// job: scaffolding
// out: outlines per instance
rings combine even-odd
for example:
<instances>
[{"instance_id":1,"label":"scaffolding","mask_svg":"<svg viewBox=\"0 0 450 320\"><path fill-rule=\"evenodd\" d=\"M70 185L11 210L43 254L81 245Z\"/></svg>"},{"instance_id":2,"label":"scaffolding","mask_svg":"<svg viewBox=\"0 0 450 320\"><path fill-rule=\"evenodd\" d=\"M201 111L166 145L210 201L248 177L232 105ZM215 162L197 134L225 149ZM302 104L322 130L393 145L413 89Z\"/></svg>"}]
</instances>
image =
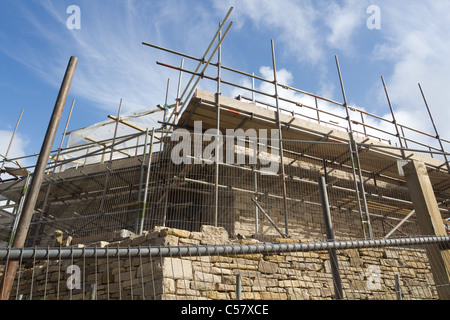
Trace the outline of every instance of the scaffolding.
<instances>
[{"instance_id":1,"label":"scaffolding","mask_svg":"<svg viewBox=\"0 0 450 320\"><path fill-rule=\"evenodd\" d=\"M445 148L450 142L439 136L423 91L418 84L436 134L425 133L397 122L385 81L381 77L392 119L387 119L348 105L343 79L337 56L335 60L344 102L339 102L280 83L277 79L275 44L271 42L273 79L268 79L223 65L221 59L221 48L232 23L225 28L231 8L201 58L145 42L143 45L183 58L179 67L156 61L158 65L180 72L175 102L169 105L169 78L164 105L159 103L156 109L128 115L121 115L121 99L117 116L109 115L107 121L84 128L67 132L69 116L59 149L52 151L35 208L26 243L27 248L52 246L54 230L62 230L65 238L70 237L73 245L115 240L123 229L139 235L158 226L197 232L204 225L223 227L234 238L253 238L268 242L272 237L293 238L303 241L323 241L327 239L322 212L320 178L324 177L336 239L370 240L380 238L411 237L420 235L412 201L402 169L408 161L419 161L425 164L441 214L442 222L447 227L449 217L450 169ZM0 198L2 222L0 235L6 246L11 245L35 165L21 166L19 162L30 162L36 155L9 159L6 154L1 165L3 177L0 186ZM251 87L227 81L227 74L250 79ZM223 85L241 90L242 94L236 97L222 96ZM198 88L199 81L210 81L216 84L217 92L211 92ZM256 89L255 82L273 85L273 93ZM287 92L293 92L302 97L297 102L285 97ZM185 68L185 58L198 65L193 69ZM182 91L181 84L184 74L191 77ZM18 168L6 166L12 163ZM62 147L67 136L67 145Z\"/></svg>"},{"instance_id":2,"label":"scaffolding","mask_svg":"<svg viewBox=\"0 0 450 320\"><path fill-rule=\"evenodd\" d=\"M242 197L238 193L253 195L247 206L253 207L255 223L255 235L259 234L258 213L267 218L278 233L285 237L290 237L289 223L290 209L297 200L314 197L307 191L309 185L317 185L317 173L323 174L332 190L346 194L336 195L335 206L340 211L358 212L363 239L374 238L372 224L381 222L386 232L377 236L384 236L389 233L388 226L402 233L395 220L403 221L402 213L411 219L414 215L399 168L402 161L417 160L426 163L444 219L448 218L447 202L449 166L444 146L450 142L439 136L421 86L419 85L429 115L435 130L435 135L422 132L397 122L384 79L381 79L393 119L387 119L349 106L337 57L335 59L344 103L337 102L278 82L274 41L271 42L273 79L267 79L225 66L221 61L221 46L233 22L222 32L230 14L231 8L213 38L203 57L199 58L145 42L144 45L182 57L181 67L176 67L157 61L158 65L179 71L177 94L174 104L168 105L169 80L164 105L159 104L157 109L121 116L122 99L117 116L108 115L109 120L89 127L66 132L75 101L73 101L60 146L51 156L30 235L37 235L43 224L58 225L69 235L97 233L97 228L104 230L127 228L139 233L143 226L151 227L151 220L164 226L168 223L183 224L190 230L188 211L213 212L206 222L219 226L224 209L220 202L229 197ZM261 165L256 163L239 165L219 159L221 139L228 139L227 130L244 135L235 139L245 144L243 154L251 152L248 130L268 130L277 137L269 137L277 147L270 146L269 140L259 145L260 149L276 149L280 171L267 177L261 174ZM216 129L210 140L214 140L213 159L203 159L200 165L174 166L170 158L174 143L171 138L173 131L187 128L192 134L192 141L210 129ZM2 180L1 195L6 202L1 211L10 218L20 215L20 204L26 185L26 176L33 171L33 166L14 168L6 167L6 163L16 163L30 157L10 159L6 156L2 162L2 172L13 175L13 180ZM280 213L285 219L275 222L262 204L263 198L282 201ZM248 87L227 81L223 71L251 79L253 86ZM240 89L244 93L234 99L220 95L224 85ZM217 93L208 92L197 88L199 81L204 79L217 83ZM273 85L273 93L255 90L255 81ZM291 101L282 94L290 91L301 94L301 101ZM183 68L185 58L199 64L194 71ZM310 164L309 176L306 180L297 163ZM438 148L409 136L415 136L436 140ZM185 88L181 90L182 74L191 76ZM392 125L393 133L381 128L384 121ZM144 216L144 221L137 223L136 212ZM101 217L108 219L108 223L96 225ZM195 132L195 123L201 122L200 132ZM155 115L162 114L162 121L155 120ZM62 146L66 135L68 140L64 150ZM73 221L84 221L74 228ZM380 127L369 124L379 120ZM206 195L212 195L212 200L205 200ZM206 72L214 66L216 72ZM302 101L314 101L312 106ZM185 213L176 214L177 208ZM154 199L160 192L164 196ZM162 219L156 218L161 211ZM258 102L257 95L264 98ZM310 203L320 204L316 199ZM233 227L227 227L234 234ZM217 54L217 62L212 61Z\"/></svg>"}]
</instances>

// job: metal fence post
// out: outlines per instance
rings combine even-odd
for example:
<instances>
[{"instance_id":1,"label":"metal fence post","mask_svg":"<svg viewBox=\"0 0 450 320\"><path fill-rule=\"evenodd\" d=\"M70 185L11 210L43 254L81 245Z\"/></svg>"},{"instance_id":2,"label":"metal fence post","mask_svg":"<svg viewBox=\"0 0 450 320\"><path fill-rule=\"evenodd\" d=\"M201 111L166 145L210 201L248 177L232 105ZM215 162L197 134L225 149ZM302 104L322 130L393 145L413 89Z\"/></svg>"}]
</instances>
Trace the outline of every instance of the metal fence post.
<instances>
[{"instance_id":1,"label":"metal fence post","mask_svg":"<svg viewBox=\"0 0 450 320\"><path fill-rule=\"evenodd\" d=\"M97 300L97 285L96 283L92 283L90 287L90 300Z\"/></svg>"},{"instance_id":2,"label":"metal fence post","mask_svg":"<svg viewBox=\"0 0 450 320\"><path fill-rule=\"evenodd\" d=\"M401 275L397 274L395 276L395 288L397 299L398 300L402 300L402 293L400 281L400 276Z\"/></svg>"},{"instance_id":3,"label":"metal fence post","mask_svg":"<svg viewBox=\"0 0 450 320\"><path fill-rule=\"evenodd\" d=\"M242 300L242 279L240 274L237 274L236 277L236 300Z\"/></svg>"}]
</instances>

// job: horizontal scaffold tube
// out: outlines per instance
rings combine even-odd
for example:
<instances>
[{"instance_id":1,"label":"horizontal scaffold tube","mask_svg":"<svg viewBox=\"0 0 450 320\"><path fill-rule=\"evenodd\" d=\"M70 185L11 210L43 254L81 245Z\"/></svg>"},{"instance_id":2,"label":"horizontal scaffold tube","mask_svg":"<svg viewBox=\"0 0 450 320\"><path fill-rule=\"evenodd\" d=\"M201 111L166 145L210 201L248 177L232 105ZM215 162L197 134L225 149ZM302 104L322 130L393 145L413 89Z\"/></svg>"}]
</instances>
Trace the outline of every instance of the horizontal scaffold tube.
<instances>
[{"instance_id":1,"label":"horizontal scaffold tube","mask_svg":"<svg viewBox=\"0 0 450 320\"><path fill-rule=\"evenodd\" d=\"M371 248L435 244L440 244L442 248L446 248L450 246L450 236L422 236L411 238L378 239L368 240L349 240L329 242L297 243L266 243L262 244L220 245L176 246L153 247L149 246L140 247L106 247L72 248L68 247L54 248L0 248L0 261L15 261L73 259L103 258L110 257L146 257L144 256L161 257L196 256L215 255L242 254L267 253L298 252L319 251L333 249L339 250L361 248Z\"/></svg>"}]
</instances>

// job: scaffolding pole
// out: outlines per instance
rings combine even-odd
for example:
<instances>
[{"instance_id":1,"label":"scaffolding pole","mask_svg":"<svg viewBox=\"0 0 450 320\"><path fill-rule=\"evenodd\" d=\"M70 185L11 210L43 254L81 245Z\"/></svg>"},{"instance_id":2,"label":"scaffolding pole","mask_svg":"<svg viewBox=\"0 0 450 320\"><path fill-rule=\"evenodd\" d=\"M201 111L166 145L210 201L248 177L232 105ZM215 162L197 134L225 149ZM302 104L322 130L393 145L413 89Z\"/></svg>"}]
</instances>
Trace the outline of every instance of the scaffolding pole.
<instances>
[{"instance_id":1,"label":"scaffolding pole","mask_svg":"<svg viewBox=\"0 0 450 320\"><path fill-rule=\"evenodd\" d=\"M3 169L6 161L9 154L9 152L17 130L22 117L23 113L24 110L22 109L17 122L11 138L5 155L4 158L4 160L2 164L1 169Z\"/></svg>"},{"instance_id":2,"label":"scaffolding pole","mask_svg":"<svg viewBox=\"0 0 450 320\"><path fill-rule=\"evenodd\" d=\"M277 74L275 55L274 42L273 40L271 41L272 57L273 71L274 79L275 97L277 113L277 117L278 133L280 141L279 142L280 155L281 171L282 184L283 196L284 212L285 222L285 236L289 238L288 217L287 192L286 187L286 179L284 163L284 157L281 122L279 101Z\"/></svg>"},{"instance_id":3,"label":"scaffolding pole","mask_svg":"<svg viewBox=\"0 0 450 320\"><path fill-rule=\"evenodd\" d=\"M17 232L14 238L13 247L20 248L24 246L32 217L34 213L35 207L37 201L47 165L54 140L69 91L78 61L77 57L72 56L69 61L54 108L42 146L30 186L28 191L28 195L25 202L22 215L18 225ZM8 301L19 263L15 262L6 266L2 283L1 294L0 299Z\"/></svg>"},{"instance_id":4,"label":"scaffolding pole","mask_svg":"<svg viewBox=\"0 0 450 320\"><path fill-rule=\"evenodd\" d=\"M436 135L435 137L438 141L446 163L447 170L450 174L450 165L448 161L442 142L435 123L433 117L423 90L421 84L419 83L418 85L425 104L427 111L434 129Z\"/></svg>"},{"instance_id":5,"label":"scaffolding pole","mask_svg":"<svg viewBox=\"0 0 450 320\"><path fill-rule=\"evenodd\" d=\"M66 121L66 124L63 132L62 137L58 151L55 161L55 167L54 171L56 170L57 162L58 164L60 154L62 150L62 148L65 138L67 131L67 130L71 117L75 102L75 99L73 99L72 102L68 117Z\"/></svg>"},{"instance_id":6,"label":"scaffolding pole","mask_svg":"<svg viewBox=\"0 0 450 320\"><path fill-rule=\"evenodd\" d=\"M224 34L208 60L209 61L205 61L207 56L222 29L229 17L234 7L230 7L230 8L220 25L203 56L199 61L199 63L194 73L197 73L202 65L206 64L201 72L202 76L207 68L211 63L212 59L216 53L218 48L233 24L231 21ZM181 107L179 111L180 112L182 111L188 98L191 96L198 83L201 78L201 76L199 76L192 86L191 90L184 101L183 99L195 76L196 75L192 75L179 99L181 103ZM191 56L172 50L168 49L148 43L142 41L142 44L161 50L182 56L186 57L191 58ZM173 114L172 113L167 121L169 124Z\"/></svg>"},{"instance_id":7,"label":"scaffolding pole","mask_svg":"<svg viewBox=\"0 0 450 320\"><path fill-rule=\"evenodd\" d=\"M218 49L218 56L217 79L217 91L215 95L216 115L216 126L215 149L215 178L214 201L214 226L216 227L218 226L219 204L219 190L218 186L219 182L219 162L221 162L220 156L223 152L219 152L219 148L223 147L221 144L220 123L220 119L221 105L220 101L221 91L221 39L222 36L220 31L218 37L219 42ZM221 29L221 25L219 23L219 30Z\"/></svg>"},{"instance_id":8,"label":"scaffolding pole","mask_svg":"<svg viewBox=\"0 0 450 320\"><path fill-rule=\"evenodd\" d=\"M154 138L153 140L154 134L154 130L153 128L152 133L150 140L150 148L149 152L148 161L146 165L147 167L146 178L144 192L144 198L143 200L141 213L139 227L138 234L142 236L144 224L145 218L146 205L148 194L148 188L150 179L151 161L152 161L153 149L154 143L153 145Z\"/></svg>"},{"instance_id":9,"label":"scaffolding pole","mask_svg":"<svg viewBox=\"0 0 450 320\"><path fill-rule=\"evenodd\" d=\"M113 144L114 146L116 138L117 134L118 128L121 112L122 106L122 102L123 100L121 98L120 102L117 116L116 120L114 133L112 145ZM112 162L113 158L113 156L114 148L111 148L110 158L110 162Z\"/></svg>"},{"instance_id":10,"label":"scaffolding pole","mask_svg":"<svg viewBox=\"0 0 450 320\"><path fill-rule=\"evenodd\" d=\"M175 109L174 114L175 114L174 118L174 122L177 123L178 121L179 110L180 102L180 91L182 79L182 73L183 73L180 69L179 73L178 85L177 89L177 93ZM181 63L180 68L181 69L183 69L184 63L184 59L181 59Z\"/></svg>"},{"instance_id":11,"label":"scaffolding pole","mask_svg":"<svg viewBox=\"0 0 450 320\"><path fill-rule=\"evenodd\" d=\"M142 193L142 188L144 176L144 169L146 165L147 147L148 141L148 137L149 133L147 127L146 132L144 139L144 142L142 160L140 171L139 183L138 198L138 206L136 216L135 229L135 233L139 234L139 223L140 209Z\"/></svg>"},{"instance_id":12,"label":"scaffolding pole","mask_svg":"<svg viewBox=\"0 0 450 320\"><path fill-rule=\"evenodd\" d=\"M259 220L258 207L255 202L255 235L256 237L259 233ZM256 172L253 167L254 181L254 185L255 197L257 197L258 189L258 185L257 172Z\"/></svg>"},{"instance_id":13,"label":"scaffolding pole","mask_svg":"<svg viewBox=\"0 0 450 320\"><path fill-rule=\"evenodd\" d=\"M374 238L373 237L369 214L368 212L366 196L365 194L364 185L359 158L358 149L353 135L352 122L350 116L345 90L342 77L338 59L336 55L335 58L337 69L345 107L348 124L350 142L349 144L351 161L352 165L354 178L355 182L355 186L357 191L357 198L358 208L362 214L357 180L355 170L355 159L361 188L361 194L363 202L365 215L361 222L362 222L363 232L364 238L366 238L366 226L370 239Z\"/></svg>"},{"instance_id":14,"label":"scaffolding pole","mask_svg":"<svg viewBox=\"0 0 450 320\"><path fill-rule=\"evenodd\" d=\"M402 155L402 159L406 159L405 151L404 150L402 141L398 125L397 124L397 123L394 112L389 95L388 93L386 84L383 76L381 76L381 78L383 85L385 93L388 103L392 117L392 123L394 124L396 131L396 135L399 141L401 153Z\"/></svg>"},{"instance_id":15,"label":"scaffolding pole","mask_svg":"<svg viewBox=\"0 0 450 320\"><path fill-rule=\"evenodd\" d=\"M335 242L335 238L331 216L330 208L325 178L321 176L318 181L319 186L319 190L322 206L327 241L331 242ZM343 299L342 283L340 274L338 261L337 254L335 249L329 249L330 265L332 273L333 282L334 286L335 298L339 300Z\"/></svg>"}]
</instances>

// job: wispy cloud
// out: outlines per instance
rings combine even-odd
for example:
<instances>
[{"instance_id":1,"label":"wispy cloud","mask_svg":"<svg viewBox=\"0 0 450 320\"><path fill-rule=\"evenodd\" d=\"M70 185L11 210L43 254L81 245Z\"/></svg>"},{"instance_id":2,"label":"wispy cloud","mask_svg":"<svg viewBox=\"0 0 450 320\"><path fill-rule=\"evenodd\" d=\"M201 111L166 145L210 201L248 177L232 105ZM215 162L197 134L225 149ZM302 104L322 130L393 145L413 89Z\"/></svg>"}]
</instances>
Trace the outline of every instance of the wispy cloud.
<instances>
[{"instance_id":1,"label":"wispy cloud","mask_svg":"<svg viewBox=\"0 0 450 320\"><path fill-rule=\"evenodd\" d=\"M421 130L434 134L419 88L418 83L422 84L429 104L442 137L450 137L450 128L447 124L447 120L450 116L450 110L447 105L450 100L450 91L448 87L450 80L450 45L447 32L450 28L450 21L447 15L450 9L450 2L433 2L411 1L406 4L402 3L383 1L380 5L383 23L380 31L384 33L386 41L379 45L375 52L379 59L393 65L393 72L386 76L388 86L392 101L397 111L399 120Z\"/></svg>"},{"instance_id":2,"label":"wispy cloud","mask_svg":"<svg viewBox=\"0 0 450 320\"><path fill-rule=\"evenodd\" d=\"M446 89L450 81L450 46L447 33L450 28L450 21L446 15L450 10L450 4L445 2L434 2L412 1L406 2L345 0L341 1L243 1L215 1L217 8L232 5L238 8L237 19L246 22L238 24L243 29L246 23L251 23L261 29L276 31L278 41L282 41L285 49L305 65L312 65L324 76L314 79L324 92L332 95L335 88L328 78L328 71L324 65L329 56L334 54L343 55L349 58L356 57L370 61L383 61L388 71L385 77L398 120L405 125L434 134L417 83L422 83L442 136L450 137L450 128L445 122L450 116L450 109L446 106L450 98L450 90ZM381 29L377 31L375 47L368 46L362 39L368 17L367 7L372 4L379 5L381 12ZM380 101L385 111L386 99L377 74L378 82L372 86L379 89L369 93L373 100ZM372 123L393 133L394 126L376 121ZM385 113L384 118L391 119L390 113ZM431 144L436 142L426 141Z\"/></svg>"},{"instance_id":3,"label":"wispy cloud","mask_svg":"<svg viewBox=\"0 0 450 320\"><path fill-rule=\"evenodd\" d=\"M235 7L231 18L235 23L232 28L243 31L249 25L282 44L282 48L277 46L277 52L294 57L301 65L317 71L313 79L317 93L331 98L335 89L335 75L331 82L325 62L335 54L351 57L365 55L368 60L376 58L392 67L392 71L385 75L393 103L400 121L430 132L430 124L423 116L425 112L417 83L422 83L443 136L450 136L450 129L444 122L450 115L446 104L450 99L450 90L445 89L450 79L450 63L447 59L450 54L446 31L450 29L450 23L446 15L450 8L450 4L443 2L426 3L419 1L402 2L374 1L380 6L382 21L379 42L375 50L358 42L365 27L367 17L366 8L372 2L352 0L334 1L251 0L241 1L229 0L213 1L213 6L205 6L202 2L169 0L164 2L150 1L110 1L106 3L81 1L82 30L67 30L66 25L67 14L64 2L46 1L37 3L45 17L39 16L31 9L17 5L24 23L28 28L25 32L30 34L46 46L38 48L24 40L12 40L0 31L0 40L5 44L1 49L36 72L48 82L58 87L69 57L74 54L80 59L72 89L73 93L94 102L98 107L109 112L115 112L120 99L124 98L124 112L153 106L164 101L167 77L177 78L177 72L164 70L155 64L155 59L176 65L181 61L178 57L142 46L140 42L145 41L197 56L202 55L215 31L218 23L231 6ZM293 71L285 67L279 70L280 76L288 84L294 82ZM260 65L259 74L269 78L271 68ZM289 92L285 93L294 100L306 98ZM372 93L374 99L385 96L381 91ZM172 81L171 94L173 99L175 88ZM202 82L202 86L210 88L208 82Z\"/></svg>"},{"instance_id":4,"label":"wispy cloud","mask_svg":"<svg viewBox=\"0 0 450 320\"><path fill-rule=\"evenodd\" d=\"M236 7L235 13L236 19L242 22L237 26L244 27L243 21L249 20L258 28L264 30L277 30L278 38L292 54L298 55L299 59L303 61L315 63L319 62L323 57L323 52L321 47L319 30L316 24L319 14L312 1L294 1L282 0L278 1L262 0L236 1L215 1L216 7L223 8L231 6ZM302 54L299 54L298 48L302 48Z\"/></svg>"},{"instance_id":5,"label":"wispy cloud","mask_svg":"<svg viewBox=\"0 0 450 320\"><path fill-rule=\"evenodd\" d=\"M39 17L30 9L18 5L22 18L32 32L37 42L41 42L41 47L37 48L24 40L2 48L8 55L27 66L52 85L59 86L70 56L74 55L78 57L79 61L71 90L74 95L92 101L98 108L110 111L116 111L121 97L124 101L123 112L151 107L164 102L167 78L167 72L163 73L154 61L163 56L161 52L141 45L142 40L182 51L190 44L195 43L193 47L203 51L207 44L200 37L192 38L201 31L210 30L213 23L212 16L206 14L199 4L194 4L200 10L188 9L189 4L177 1L151 2L120 1L96 2L85 1L79 4L81 12L81 30L70 30L65 26L68 16L64 2L44 1L37 4L46 17ZM201 22L195 24L194 30L182 36L183 24L188 25L196 19ZM166 54L163 61L170 63L180 63ZM0 36L9 42L4 32Z\"/></svg>"},{"instance_id":6,"label":"wispy cloud","mask_svg":"<svg viewBox=\"0 0 450 320\"><path fill-rule=\"evenodd\" d=\"M13 143L12 143L10 148L8 154L6 154L8 150L9 145L13 135L13 131L5 130L0 130L0 141L3 143L0 143L0 154L3 156L7 156L7 159L12 159L17 157L21 157L25 155L25 149L30 142L20 134L16 132L16 135L14 135ZM15 165L10 164L6 162L6 166L11 166L15 167ZM1 156L0 160L2 161L5 159ZM20 164L26 165L22 160Z\"/></svg>"},{"instance_id":7,"label":"wispy cloud","mask_svg":"<svg viewBox=\"0 0 450 320\"><path fill-rule=\"evenodd\" d=\"M364 29L367 17L366 15L367 1L355 0L347 0L341 5L332 1L326 9L326 18L324 19L326 24L330 29L330 33L326 37L326 41L327 45L344 53L352 55L355 53L354 42L355 34L359 31Z\"/></svg>"}]
</instances>

